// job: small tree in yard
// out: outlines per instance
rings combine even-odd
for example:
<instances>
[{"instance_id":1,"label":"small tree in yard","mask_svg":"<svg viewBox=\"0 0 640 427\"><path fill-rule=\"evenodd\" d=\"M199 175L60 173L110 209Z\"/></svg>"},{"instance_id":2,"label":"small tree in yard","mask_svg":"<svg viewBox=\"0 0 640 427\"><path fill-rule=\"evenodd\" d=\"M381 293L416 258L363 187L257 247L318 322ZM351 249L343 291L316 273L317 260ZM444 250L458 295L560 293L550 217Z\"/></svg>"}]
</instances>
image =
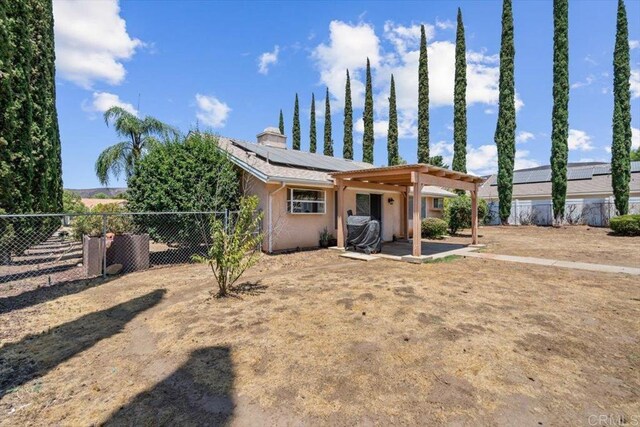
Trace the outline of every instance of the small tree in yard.
<instances>
[{"instance_id":1,"label":"small tree in yard","mask_svg":"<svg viewBox=\"0 0 640 427\"><path fill-rule=\"evenodd\" d=\"M208 264L213 273L218 285L217 297L223 297L233 290L233 286L246 270L255 264L258 260L260 246L264 237L260 229L260 223L264 214L257 211L258 203L258 197L243 197L240 201L240 209L236 217L227 224L217 217L212 219L211 233L212 243L207 252L207 256L193 255L192 259L196 262Z\"/></svg>"}]
</instances>

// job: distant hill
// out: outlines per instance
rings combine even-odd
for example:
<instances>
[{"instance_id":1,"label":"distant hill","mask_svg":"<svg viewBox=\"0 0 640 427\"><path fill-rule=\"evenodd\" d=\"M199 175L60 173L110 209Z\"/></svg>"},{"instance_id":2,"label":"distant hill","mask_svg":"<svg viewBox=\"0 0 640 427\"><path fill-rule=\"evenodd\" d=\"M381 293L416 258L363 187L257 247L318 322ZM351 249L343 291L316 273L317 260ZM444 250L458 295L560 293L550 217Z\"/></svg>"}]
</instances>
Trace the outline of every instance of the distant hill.
<instances>
[{"instance_id":1,"label":"distant hill","mask_svg":"<svg viewBox=\"0 0 640 427\"><path fill-rule=\"evenodd\" d=\"M82 198L94 198L95 194L102 193L112 198L126 191L128 188L93 188L91 189L65 189L72 192L78 195Z\"/></svg>"}]
</instances>

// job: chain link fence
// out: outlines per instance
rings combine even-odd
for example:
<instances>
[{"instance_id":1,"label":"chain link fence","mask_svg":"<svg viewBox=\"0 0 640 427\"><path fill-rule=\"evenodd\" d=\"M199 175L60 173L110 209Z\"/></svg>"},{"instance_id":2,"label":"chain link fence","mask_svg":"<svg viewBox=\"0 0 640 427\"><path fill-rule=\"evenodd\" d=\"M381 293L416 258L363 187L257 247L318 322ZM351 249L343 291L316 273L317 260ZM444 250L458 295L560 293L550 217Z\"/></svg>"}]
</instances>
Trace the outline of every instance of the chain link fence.
<instances>
[{"instance_id":1,"label":"chain link fence","mask_svg":"<svg viewBox=\"0 0 640 427\"><path fill-rule=\"evenodd\" d=\"M588 225L596 227L609 227L610 219L617 215L614 202L590 201L586 199L578 201L567 201L565 205L565 223L569 225ZM512 225L535 225L548 226L553 225L553 207L550 201L517 200L512 202L511 213L508 222ZM489 211L489 216L487 223L491 225L496 225L500 224L499 215L499 205L496 201L488 203ZM630 202L629 207L629 213L640 213L640 203L636 202Z\"/></svg>"},{"instance_id":2,"label":"chain link fence","mask_svg":"<svg viewBox=\"0 0 640 427\"><path fill-rule=\"evenodd\" d=\"M214 219L221 220L227 229L234 226L238 211L210 212L109 213L0 215L0 287L38 287L72 281L175 265L190 263L194 254L205 255L211 243L211 226Z\"/></svg>"}]
</instances>

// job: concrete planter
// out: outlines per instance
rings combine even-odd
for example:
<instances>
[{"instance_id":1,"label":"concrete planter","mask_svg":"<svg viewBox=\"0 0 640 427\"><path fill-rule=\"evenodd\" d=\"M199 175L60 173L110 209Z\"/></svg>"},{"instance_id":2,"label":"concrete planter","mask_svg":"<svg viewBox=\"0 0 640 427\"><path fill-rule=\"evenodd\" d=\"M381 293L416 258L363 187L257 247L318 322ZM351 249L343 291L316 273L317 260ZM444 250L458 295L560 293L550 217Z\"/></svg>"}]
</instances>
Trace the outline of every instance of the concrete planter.
<instances>
[{"instance_id":1,"label":"concrete planter","mask_svg":"<svg viewBox=\"0 0 640 427\"><path fill-rule=\"evenodd\" d=\"M147 269L149 268L149 234L124 234L114 236L107 248L106 253L106 265L121 264L123 273ZM83 267L87 276L102 275L103 259L102 237L97 237L83 236Z\"/></svg>"}]
</instances>

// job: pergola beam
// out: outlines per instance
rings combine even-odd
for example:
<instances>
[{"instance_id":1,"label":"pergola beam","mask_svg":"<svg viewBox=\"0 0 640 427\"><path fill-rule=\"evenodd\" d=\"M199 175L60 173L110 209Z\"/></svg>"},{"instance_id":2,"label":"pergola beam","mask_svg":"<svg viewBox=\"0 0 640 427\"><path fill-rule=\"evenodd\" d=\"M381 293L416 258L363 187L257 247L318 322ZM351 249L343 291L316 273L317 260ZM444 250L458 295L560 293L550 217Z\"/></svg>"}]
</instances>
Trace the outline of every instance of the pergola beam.
<instances>
[{"instance_id":1,"label":"pergola beam","mask_svg":"<svg viewBox=\"0 0 640 427\"><path fill-rule=\"evenodd\" d=\"M406 191L404 187L385 184L374 182L362 181L351 179L353 180L342 180L343 185L350 188L357 188L377 190L389 192L397 192L402 193Z\"/></svg>"},{"instance_id":2,"label":"pergola beam","mask_svg":"<svg viewBox=\"0 0 640 427\"><path fill-rule=\"evenodd\" d=\"M474 183L448 178L435 176L427 174L422 173L420 178L422 183L426 185L432 185L441 187L458 189L471 191L475 190L476 186Z\"/></svg>"}]
</instances>

